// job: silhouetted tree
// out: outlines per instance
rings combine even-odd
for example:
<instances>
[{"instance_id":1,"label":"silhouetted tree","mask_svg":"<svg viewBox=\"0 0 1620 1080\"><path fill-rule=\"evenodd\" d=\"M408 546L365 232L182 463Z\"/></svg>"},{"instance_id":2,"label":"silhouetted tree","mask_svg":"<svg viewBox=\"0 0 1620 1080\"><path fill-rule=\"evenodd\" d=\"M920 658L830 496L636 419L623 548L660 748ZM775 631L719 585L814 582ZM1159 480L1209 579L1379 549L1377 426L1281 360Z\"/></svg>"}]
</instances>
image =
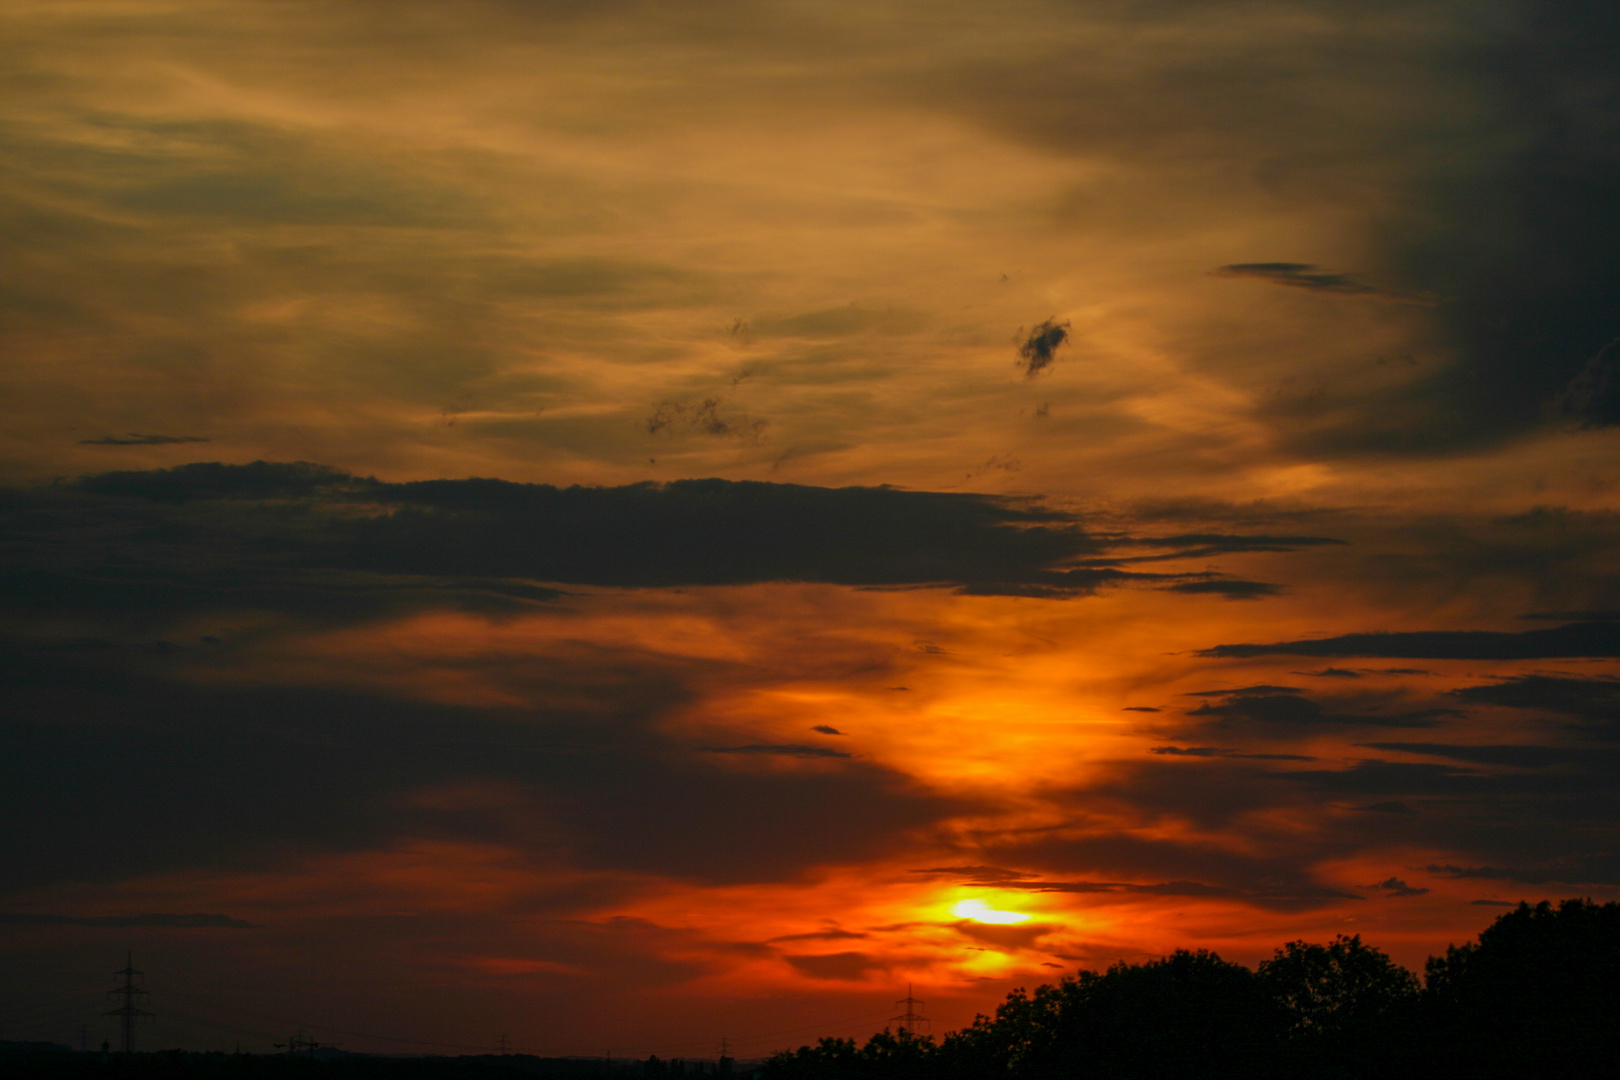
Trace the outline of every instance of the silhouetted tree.
<instances>
[{"instance_id":1,"label":"silhouetted tree","mask_svg":"<svg viewBox=\"0 0 1620 1080\"><path fill-rule=\"evenodd\" d=\"M1434 1052L1434 1067L1482 1077L1613 1076L1620 1070L1620 904L1567 899L1554 908L1548 901L1503 914L1472 943L1448 948L1445 956L1429 958L1424 996L1426 1036Z\"/></svg>"},{"instance_id":2,"label":"silhouetted tree","mask_svg":"<svg viewBox=\"0 0 1620 1080\"><path fill-rule=\"evenodd\" d=\"M1269 1075L1275 1064L1275 1049L1286 1026L1282 1011L1254 972L1207 952L1178 951L1163 959L1140 965L1115 964L1104 974L1084 971L1053 986L1040 986L1032 997L1016 990L992 1019L980 1018L972 1027L948 1038L941 1050L942 1064L956 1077L1010 1075L1031 1080L1092 1075L1118 1080Z\"/></svg>"},{"instance_id":3,"label":"silhouetted tree","mask_svg":"<svg viewBox=\"0 0 1620 1080\"><path fill-rule=\"evenodd\" d=\"M1403 1056L1420 990L1416 976L1393 962L1384 952L1362 943L1359 936L1338 936L1327 946L1294 941L1277 950L1273 958L1260 964L1257 974L1284 1013L1286 1026L1285 1052L1293 1068L1317 1076L1354 1076L1375 1069L1387 1074L1395 1058Z\"/></svg>"},{"instance_id":4,"label":"silhouetted tree","mask_svg":"<svg viewBox=\"0 0 1620 1080\"><path fill-rule=\"evenodd\" d=\"M938 1050L931 1037L919 1036L902 1029L898 1034L877 1032L859 1050L854 1040L823 1038L814 1047L802 1046L797 1050L778 1053L766 1061L760 1073L762 1080L906 1080L922 1080L935 1075Z\"/></svg>"}]
</instances>

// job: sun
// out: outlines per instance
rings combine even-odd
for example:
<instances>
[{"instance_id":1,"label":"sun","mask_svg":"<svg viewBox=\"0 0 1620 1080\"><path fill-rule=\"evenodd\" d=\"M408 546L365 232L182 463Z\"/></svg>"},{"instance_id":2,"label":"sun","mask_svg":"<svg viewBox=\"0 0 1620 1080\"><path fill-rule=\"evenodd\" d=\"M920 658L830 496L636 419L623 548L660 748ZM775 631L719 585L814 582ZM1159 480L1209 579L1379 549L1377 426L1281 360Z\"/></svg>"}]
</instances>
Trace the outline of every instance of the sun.
<instances>
[{"instance_id":1,"label":"sun","mask_svg":"<svg viewBox=\"0 0 1620 1080\"><path fill-rule=\"evenodd\" d=\"M984 900L973 898L958 901L951 909L952 913L960 918L976 922L991 924L1014 924L1027 921L1033 916L1029 914L992 908Z\"/></svg>"}]
</instances>

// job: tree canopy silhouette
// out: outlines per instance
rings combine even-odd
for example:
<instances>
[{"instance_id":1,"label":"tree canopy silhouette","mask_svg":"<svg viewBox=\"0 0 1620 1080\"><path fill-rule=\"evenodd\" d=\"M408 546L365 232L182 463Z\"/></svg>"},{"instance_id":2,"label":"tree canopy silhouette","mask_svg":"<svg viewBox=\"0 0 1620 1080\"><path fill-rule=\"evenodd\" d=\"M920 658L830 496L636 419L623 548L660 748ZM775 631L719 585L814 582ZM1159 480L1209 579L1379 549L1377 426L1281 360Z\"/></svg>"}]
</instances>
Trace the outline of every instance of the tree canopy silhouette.
<instances>
[{"instance_id":1,"label":"tree canopy silhouette","mask_svg":"<svg viewBox=\"0 0 1620 1080\"><path fill-rule=\"evenodd\" d=\"M1503 914L1472 943L1449 947L1444 956L1431 957L1426 967L1425 1016L1430 1046L1451 1066L1477 1076L1614 1075L1620 1065L1620 904L1568 899L1555 906L1545 901Z\"/></svg>"},{"instance_id":2,"label":"tree canopy silhouette","mask_svg":"<svg viewBox=\"0 0 1620 1080\"><path fill-rule=\"evenodd\" d=\"M1206 951L1181 951L1145 964L1116 963L1105 972L1085 971L1033 990L1014 989L994 1012L941 1041L878 1034L862 1048L852 1040L823 1039L818 1045L776 1055L763 1065L760 1080L1052 1080L1093 1077L1117 1080L1300 1077L1447 1077L1520 1078L1616 1075L1620 1058L1620 904L1570 900L1521 906L1499 918L1473 941L1429 959L1422 991L1414 975L1356 936L1338 936L1327 944L1288 942L1253 971Z\"/></svg>"}]
</instances>

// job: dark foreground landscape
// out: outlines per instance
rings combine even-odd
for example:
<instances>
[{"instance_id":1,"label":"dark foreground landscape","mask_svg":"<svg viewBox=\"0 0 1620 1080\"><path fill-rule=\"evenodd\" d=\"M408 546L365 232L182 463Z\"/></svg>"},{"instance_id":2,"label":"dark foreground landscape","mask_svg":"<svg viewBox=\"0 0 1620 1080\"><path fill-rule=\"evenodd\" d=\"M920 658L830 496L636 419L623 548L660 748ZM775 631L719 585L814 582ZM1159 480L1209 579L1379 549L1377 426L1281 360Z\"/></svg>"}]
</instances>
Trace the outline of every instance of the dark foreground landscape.
<instances>
[{"instance_id":1,"label":"dark foreground landscape","mask_svg":"<svg viewBox=\"0 0 1620 1080\"><path fill-rule=\"evenodd\" d=\"M1328 944L1289 942L1254 971L1204 951L1180 951L1143 965L1122 964L1011 994L994 1014L938 1041L906 1032L878 1033L864 1044L831 1038L756 1063L550 1059L521 1055L399 1058L356 1054L80 1053L52 1044L0 1044L0 1068L7 1077L258 1077L433 1078L542 1076L570 1080L694 1080L699 1076L751 1075L761 1080L928 1080L1097 1078L1250 1077L1603 1077L1620 1072L1620 904L1573 899L1505 912L1474 941L1429 959L1422 980L1358 937L1340 937Z\"/></svg>"}]
</instances>

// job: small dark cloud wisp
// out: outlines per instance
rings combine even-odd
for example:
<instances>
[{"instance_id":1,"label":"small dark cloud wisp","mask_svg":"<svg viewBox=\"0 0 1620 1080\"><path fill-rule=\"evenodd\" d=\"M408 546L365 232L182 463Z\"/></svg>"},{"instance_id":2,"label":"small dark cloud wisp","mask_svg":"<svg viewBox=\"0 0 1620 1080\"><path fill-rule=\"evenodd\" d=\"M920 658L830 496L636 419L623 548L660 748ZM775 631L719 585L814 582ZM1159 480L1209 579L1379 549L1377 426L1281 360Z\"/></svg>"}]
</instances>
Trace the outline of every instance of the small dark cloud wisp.
<instances>
[{"instance_id":1,"label":"small dark cloud wisp","mask_svg":"<svg viewBox=\"0 0 1620 1080\"><path fill-rule=\"evenodd\" d=\"M1418 811L1406 803L1399 801L1383 801L1355 808L1362 812L1413 816L1417 815Z\"/></svg>"},{"instance_id":2,"label":"small dark cloud wisp","mask_svg":"<svg viewBox=\"0 0 1620 1080\"><path fill-rule=\"evenodd\" d=\"M1400 898L1418 896L1428 893L1430 889L1419 887L1413 887L1403 880L1393 876L1371 887L1386 890L1386 896L1392 898Z\"/></svg>"},{"instance_id":3,"label":"small dark cloud wisp","mask_svg":"<svg viewBox=\"0 0 1620 1080\"><path fill-rule=\"evenodd\" d=\"M1472 704L1496 705L1519 709L1542 709L1588 720L1613 721L1620 716L1620 680L1608 678L1580 678L1531 674L1506 678L1495 683L1465 687L1452 692L1453 696Z\"/></svg>"},{"instance_id":4,"label":"small dark cloud wisp","mask_svg":"<svg viewBox=\"0 0 1620 1080\"><path fill-rule=\"evenodd\" d=\"M829 748L790 744L753 744L733 747L704 748L704 753L755 756L777 756L807 758L825 758L846 759L852 757L849 753Z\"/></svg>"},{"instance_id":5,"label":"small dark cloud wisp","mask_svg":"<svg viewBox=\"0 0 1620 1080\"><path fill-rule=\"evenodd\" d=\"M1317 759L1305 755L1274 753L1255 753L1243 752L1233 748L1224 748L1204 746L1180 747L1166 745L1150 747L1150 752L1156 755L1204 758L1225 758L1259 760L1292 761L1312 761Z\"/></svg>"},{"instance_id":6,"label":"small dark cloud wisp","mask_svg":"<svg viewBox=\"0 0 1620 1080\"><path fill-rule=\"evenodd\" d=\"M1324 638L1260 644L1223 644L1199 652L1201 656L1225 658L1247 658L1271 655L1435 659L1500 660L1593 657L1620 657L1620 622L1592 621L1545 629L1517 632L1485 631L1435 631L1355 633Z\"/></svg>"},{"instance_id":7,"label":"small dark cloud wisp","mask_svg":"<svg viewBox=\"0 0 1620 1080\"><path fill-rule=\"evenodd\" d=\"M1058 323L1055 319L1049 319L1030 329L1026 335L1022 329L1018 332L1022 340L1019 345L1017 366L1023 370L1027 378L1032 378L1042 371L1047 369L1056 361L1056 352L1070 337L1069 322Z\"/></svg>"},{"instance_id":8,"label":"small dark cloud wisp","mask_svg":"<svg viewBox=\"0 0 1620 1080\"><path fill-rule=\"evenodd\" d=\"M1612 426L1620 422L1620 338L1608 344L1589 359L1556 401L1558 411L1577 420L1583 427L1596 428Z\"/></svg>"},{"instance_id":9,"label":"small dark cloud wisp","mask_svg":"<svg viewBox=\"0 0 1620 1080\"><path fill-rule=\"evenodd\" d=\"M1252 278L1276 285L1313 292L1362 296L1399 302L1433 305L1437 302L1435 296L1386 288L1367 283L1357 274L1324 271L1313 264L1285 262L1229 264L1211 271L1209 276L1233 278Z\"/></svg>"},{"instance_id":10,"label":"small dark cloud wisp","mask_svg":"<svg viewBox=\"0 0 1620 1080\"><path fill-rule=\"evenodd\" d=\"M855 952L840 952L842 953L789 956L783 958L793 967L810 978L829 981L856 981L862 979L866 972L884 969L885 965L880 961L866 954Z\"/></svg>"},{"instance_id":11,"label":"small dark cloud wisp","mask_svg":"<svg viewBox=\"0 0 1620 1080\"><path fill-rule=\"evenodd\" d=\"M694 405L672 401L661 402L641 425L649 435L672 435L681 430L720 439L733 438L750 445L758 445L763 439L769 421L751 417L746 412L733 415L722 414L723 399L707 397Z\"/></svg>"},{"instance_id":12,"label":"small dark cloud wisp","mask_svg":"<svg viewBox=\"0 0 1620 1080\"><path fill-rule=\"evenodd\" d=\"M1264 582L1244 580L1214 578L1212 579L1181 582L1168 586L1169 591L1185 594L1200 595L1217 595L1229 600L1253 600L1278 594L1281 590L1279 586Z\"/></svg>"},{"instance_id":13,"label":"small dark cloud wisp","mask_svg":"<svg viewBox=\"0 0 1620 1080\"><path fill-rule=\"evenodd\" d=\"M1569 885L1620 885L1620 856L1603 854L1577 858L1541 867L1519 867L1430 865L1425 868L1429 873L1455 880L1499 880L1538 886L1550 884Z\"/></svg>"},{"instance_id":14,"label":"small dark cloud wisp","mask_svg":"<svg viewBox=\"0 0 1620 1080\"><path fill-rule=\"evenodd\" d=\"M948 876L960 878L971 884L995 884L1029 878L1031 874L1002 867L987 865L964 865L960 866L946 866L915 869L911 873Z\"/></svg>"},{"instance_id":15,"label":"small dark cloud wisp","mask_svg":"<svg viewBox=\"0 0 1620 1080\"><path fill-rule=\"evenodd\" d=\"M219 914L180 914L150 913L121 916L74 916L38 913L0 913L0 925L164 928L194 929L213 928L248 929L257 928L257 924Z\"/></svg>"},{"instance_id":16,"label":"small dark cloud wisp","mask_svg":"<svg viewBox=\"0 0 1620 1080\"><path fill-rule=\"evenodd\" d=\"M79 445L106 446L141 446L198 443L205 443L211 441L208 437L194 436L175 436L156 434L128 433L122 436L108 435L99 438L79 440Z\"/></svg>"},{"instance_id":17,"label":"small dark cloud wisp","mask_svg":"<svg viewBox=\"0 0 1620 1080\"><path fill-rule=\"evenodd\" d=\"M1441 716L1455 715L1455 710L1429 709L1388 714L1350 713L1331 711L1320 703L1295 692L1276 692L1287 688L1256 687L1227 693L1222 700L1205 702L1186 714L1213 728L1252 726L1282 731L1329 727L1377 727L1410 728L1433 726Z\"/></svg>"}]
</instances>

